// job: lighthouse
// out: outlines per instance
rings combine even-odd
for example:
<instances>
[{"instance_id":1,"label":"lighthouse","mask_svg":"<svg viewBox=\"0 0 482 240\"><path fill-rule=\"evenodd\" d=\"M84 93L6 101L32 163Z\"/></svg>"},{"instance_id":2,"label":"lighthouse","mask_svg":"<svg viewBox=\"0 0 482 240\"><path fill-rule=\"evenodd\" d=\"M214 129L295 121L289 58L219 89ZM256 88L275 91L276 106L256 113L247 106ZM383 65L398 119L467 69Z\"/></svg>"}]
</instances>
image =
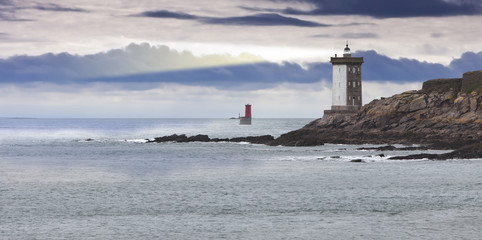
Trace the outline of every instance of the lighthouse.
<instances>
[{"instance_id":1,"label":"lighthouse","mask_svg":"<svg viewBox=\"0 0 482 240\"><path fill-rule=\"evenodd\" d=\"M363 57L352 57L350 48L347 43L342 57L331 57L331 62L333 67L332 80L332 102L331 111L326 109L325 114L331 114L342 113L348 114L357 112L362 107L362 89L361 66L363 62Z\"/></svg>"},{"instance_id":2,"label":"lighthouse","mask_svg":"<svg viewBox=\"0 0 482 240\"><path fill-rule=\"evenodd\" d=\"M251 125L251 106L250 104L246 104L245 107L245 115L244 117L240 117L240 124L243 125Z\"/></svg>"}]
</instances>

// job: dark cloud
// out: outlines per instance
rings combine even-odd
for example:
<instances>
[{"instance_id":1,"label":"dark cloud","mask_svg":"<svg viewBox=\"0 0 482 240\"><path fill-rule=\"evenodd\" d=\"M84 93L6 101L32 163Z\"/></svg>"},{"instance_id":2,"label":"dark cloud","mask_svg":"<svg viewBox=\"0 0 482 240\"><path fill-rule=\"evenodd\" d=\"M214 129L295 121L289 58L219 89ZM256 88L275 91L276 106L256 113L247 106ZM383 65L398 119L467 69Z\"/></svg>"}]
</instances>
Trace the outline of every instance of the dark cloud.
<instances>
[{"instance_id":1,"label":"dark cloud","mask_svg":"<svg viewBox=\"0 0 482 240\"><path fill-rule=\"evenodd\" d=\"M315 38L333 38L333 35L327 34L315 34L317 35L313 35L310 37Z\"/></svg>"},{"instance_id":2,"label":"dark cloud","mask_svg":"<svg viewBox=\"0 0 482 240\"><path fill-rule=\"evenodd\" d=\"M17 20L15 16L15 8L12 1L8 0L0 0L0 20L7 21L13 21Z\"/></svg>"},{"instance_id":3,"label":"dark cloud","mask_svg":"<svg viewBox=\"0 0 482 240\"><path fill-rule=\"evenodd\" d=\"M0 0L0 20L7 21L34 21L31 19L19 18L15 15L21 10L29 9L33 9L43 11L66 12L87 12L87 10L80 8L70 7L66 7L58 4L52 3L47 3L43 4L39 3L35 3L34 5L30 4L21 4L8 0Z\"/></svg>"},{"instance_id":4,"label":"dark cloud","mask_svg":"<svg viewBox=\"0 0 482 240\"><path fill-rule=\"evenodd\" d=\"M375 26L378 24L372 23L365 23L362 22L358 23L354 23L340 24L336 26L357 26L368 25Z\"/></svg>"},{"instance_id":5,"label":"dark cloud","mask_svg":"<svg viewBox=\"0 0 482 240\"><path fill-rule=\"evenodd\" d=\"M351 39L355 39L372 38L378 38L379 36L377 34L373 33L345 33L340 36L342 38Z\"/></svg>"},{"instance_id":6,"label":"dark cloud","mask_svg":"<svg viewBox=\"0 0 482 240\"><path fill-rule=\"evenodd\" d=\"M465 52L460 58L452 60L453 61L449 64L450 68L458 72L464 72L478 70L482 70L482 52L477 53L471 52Z\"/></svg>"},{"instance_id":7,"label":"dark cloud","mask_svg":"<svg viewBox=\"0 0 482 240\"><path fill-rule=\"evenodd\" d=\"M174 12L166 10L160 10L158 11L147 11L140 14L141 16L157 18L165 18L184 19L198 19L198 17L197 16L181 12Z\"/></svg>"},{"instance_id":8,"label":"dark cloud","mask_svg":"<svg viewBox=\"0 0 482 240\"><path fill-rule=\"evenodd\" d=\"M413 81L423 81L436 78L450 78L462 76L463 72L459 72L441 64L424 62L413 59L403 58L399 59L395 59L379 54L373 50L369 51L359 51L354 53L354 55L365 57L362 67L363 78L366 79L380 81L402 82Z\"/></svg>"},{"instance_id":9,"label":"dark cloud","mask_svg":"<svg viewBox=\"0 0 482 240\"><path fill-rule=\"evenodd\" d=\"M331 25L321 24L316 22L310 21L301 20L296 18L282 16L282 15L271 13L264 14L259 14L247 16L238 17L216 18L206 18L202 19L202 22L211 24L232 25L257 26L275 26L284 25L289 26L312 27L323 27Z\"/></svg>"},{"instance_id":10,"label":"dark cloud","mask_svg":"<svg viewBox=\"0 0 482 240\"><path fill-rule=\"evenodd\" d=\"M13 4L12 0L0 0L0 5L8 6L12 6Z\"/></svg>"},{"instance_id":11,"label":"dark cloud","mask_svg":"<svg viewBox=\"0 0 482 240\"><path fill-rule=\"evenodd\" d=\"M439 38L444 36L444 34L442 33L432 33L430 36L433 38Z\"/></svg>"},{"instance_id":12,"label":"dark cloud","mask_svg":"<svg viewBox=\"0 0 482 240\"><path fill-rule=\"evenodd\" d=\"M166 83L175 83L184 85L201 86L208 86L220 89L243 90L248 90L269 88L285 82L300 83L313 83L321 80L320 70L327 72L331 69L331 65L323 65L319 66L315 69L307 70L301 67L301 65L293 63L285 63L281 64L273 63L257 63L255 64L248 64L229 66L185 70L154 73L138 74L107 78L101 78L83 79L87 82L101 82L124 83L157 83L161 82Z\"/></svg>"},{"instance_id":13,"label":"dark cloud","mask_svg":"<svg viewBox=\"0 0 482 240\"><path fill-rule=\"evenodd\" d=\"M319 34L313 35L310 37L317 38L335 38L335 37L347 39L354 39L379 38L379 37L377 34L373 33L345 33L338 36L336 36L329 34Z\"/></svg>"},{"instance_id":14,"label":"dark cloud","mask_svg":"<svg viewBox=\"0 0 482 240\"><path fill-rule=\"evenodd\" d=\"M69 7L65 7L54 3L49 3L45 4L38 4L34 7L32 8L35 9L44 11L48 11L67 12L88 12L84 9L80 8Z\"/></svg>"},{"instance_id":15,"label":"dark cloud","mask_svg":"<svg viewBox=\"0 0 482 240\"><path fill-rule=\"evenodd\" d=\"M18 18L13 13L9 13L1 12L0 10L0 21L18 22L30 21L34 21L32 19Z\"/></svg>"},{"instance_id":16,"label":"dark cloud","mask_svg":"<svg viewBox=\"0 0 482 240\"><path fill-rule=\"evenodd\" d=\"M331 81L332 76L332 65L327 62L309 63L304 66L294 63L286 62L282 64L272 63L262 63L188 70L132 75L119 77L90 79L87 81L131 82L169 82L190 85L197 85L210 86L222 89L251 89L268 88L284 82L297 83L316 83L323 79ZM353 54L355 56L363 56L364 60L362 73L364 81L386 81L398 83L413 82L419 82L437 78L460 78L464 72L482 69L481 65L474 64L482 62L482 52L477 53L467 52L459 59L454 60L449 66L433 63L423 62L413 59L393 59L379 54L374 51L360 51Z\"/></svg>"},{"instance_id":17,"label":"dark cloud","mask_svg":"<svg viewBox=\"0 0 482 240\"><path fill-rule=\"evenodd\" d=\"M157 11L146 11L141 13L135 16L151 17L154 18L168 18L186 20L196 20L200 22L209 24L226 25L258 26L289 26L312 27L324 27L329 25L319 23L311 21L307 21L296 18L288 17L273 13L267 13L244 16L230 17L219 18L217 17L206 17L193 15L181 12L174 12L166 10L159 10Z\"/></svg>"},{"instance_id":18,"label":"dark cloud","mask_svg":"<svg viewBox=\"0 0 482 240\"><path fill-rule=\"evenodd\" d=\"M339 0L335 1L331 0L285 0L288 2L307 2L312 4L316 7L312 10L301 10L293 8L285 8L282 12L286 14L305 15L358 15L369 16L377 18L417 17L432 16L430 17L465 15L478 15L482 14L482 8L480 0L456 0L452 1L438 0L412 0L398 1L376 0Z\"/></svg>"},{"instance_id":19,"label":"dark cloud","mask_svg":"<svg viewBox=\"0 0 482 240\"><path fill-rule=\"evenodd\" d=\"M296 83L316 83L323 79L331 81L332 68L328 58L326 62L306 63L303 67L299 64L286 62L281 64L267 62L259 63L165 71L150 72L149 65L162 63L166 64L199 61L203 61L203 57L197 57L188 52L177 52L165 46L154 47L145 45L131 44L128 48L111 50L109 52L83 56L73 55L67 53L57 54L46 54L38 56L17 56L0 60L0 83L7 83L20 84L34 82L49 82L54 84L100 82L125 84L130 87L133 83L154 86L159 83L176 83L185 85L210 86L222 89L255 89L272 87L285 82ZM471 52L464 53L460 58L453 60L449 66L433 63L423 62L413 59L395 59L379 54L373 51L356 51L353 56L363 56L364 60L362 73L364 81L386 81L402 83L406 82L423 81L436 78L448 78L461 77L464 72L482 69L482 52L475 53Z\"/></svg>"}]
</instances>

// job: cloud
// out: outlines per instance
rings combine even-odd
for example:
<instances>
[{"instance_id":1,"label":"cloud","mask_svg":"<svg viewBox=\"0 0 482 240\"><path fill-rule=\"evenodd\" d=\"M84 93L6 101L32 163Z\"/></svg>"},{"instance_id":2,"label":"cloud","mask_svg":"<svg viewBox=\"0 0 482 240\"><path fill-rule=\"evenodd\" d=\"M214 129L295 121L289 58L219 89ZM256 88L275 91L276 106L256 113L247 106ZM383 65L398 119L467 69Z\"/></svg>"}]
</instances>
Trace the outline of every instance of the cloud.
<instances>
[{"instance_id":1,"label":"cloud","mask_svg":"<svg viewBox=\"0 0 482 240\"><path fill-rule=\"evenodd\" d=\"M88 12L87 10L80 8L71 7L67 7L54 3L39 3L25 2L19 1L15 2L10 0L0 0L0 20L7 21L33 21L32 19L20 18L17 17L17 13L21 10L26 10L33 9L43 11L66 12Z\"/></svg>"},{"instance_id":2,"label":"cloud","mask_svg":"<svg viewBox=\"0 0 482 240\"><path fill-rule=\"evenodd\" d=\"M470 71L481 70L482 68L482 52L475 53L473 52L465 52L460 58L456 59L455 59L449 64L450 68L458 72L465 72Z\"/></svg>"},{"instance_id":3,"label":"cloud","mask_svg":"<svg viewBox=\"0 0 482 240\"><path fill-rule=\"evenodd\" d=\"M173 70L206 68L212 66L219 66L241 64L249 62L259 62L264 60L259 57L248 54L242 54L238 56L222 55L210 55L198 57L187 51L181 52L173 50L166 46L152 46L146 43L141 44L130 44L124 49L115 49L105 52L82 56L66 53L54 54L50 53L37 56L15 56L0 61L0 82L5 81L27 82L38 81L58 82L73 81L80 81L84 79L99 78L140 74L154 72L175 71Z\"/></svg>"},{"instance_id":4,"label":"cloud","mask_svg":"<svg viewBox=\"0 0 482 240\"><path fill-rule=\"evenodd\" d=\"M317 35L312 35L309 37L316 38L333 38L334 36L330 34L315 34Z\"/></svg>"},{"instance_id":5,"label":"cloud","mask_svg":"<svg viewBox=\"0 0 482 240\"><path fill-rule=\"evenodd\" d=\"M22 19L17 19L15 16L15 7L12 1L8 0L0 0L0 20L7 21L18 21Z\"/></svg>"},{"instance_id":6,"label":"cloud","mask_svg":"<svg viewBox=\"0 0 482 240\"><path fill-rule=\"evenodd\" d=\"M195 56L188 51L180 52L173 50L166 46L152 46L148 44L131 44L123 49L116 49L96 54L82 56L65 53L57 54L46 54L38 56L17 56L0 60L0 83L27 84L35 82L43 82L57 84L78 84L113 83L120 84L124 90L134 90L155 88L160 83L173 83L191 86L208 86L218 89L245 90L268 89L283 83L308 84L331 79L332 66L328 61L299 64L290 62L276 63L263 61L255 56L249 55L232 56L228 55L213 55ZM395 59L379 54L375 50L354 52L353 56L364 56L362 72L364 81L417 82L438 78L461 77L465 71L481 70L482 52L477 53L469 52L463 54L460 58L456 59L448 66L405 58Z\"/></svg>"},{"instance_id":7,"label":"cloud","mask_svg":"<svg viewBox=\"0 0 482 240\"><path fill-rule=\"evenodd\" d=\"M423 17L427 16L434 17L448 16L467 15L480 15L482 12L482 7L479 0L456 0L452 1L440 0L415 0L397 1L375 0L367 0L363 1L353 0L340 0L336 1L326 0L302 0L302 2L311 3L315 8L311 10L300 10L290 7L281 11L286 14L303 15L358 15L369 16L377 18L392 18L415 17ZM288 1L286 2L299 2L299 0Z\"/></svg>"},{"instance_id":8,"label":"cloud","mask_svg":"<svg viewBox=\"0 0 482 240\"><path fill-rule=\"evenodd\" d=\"M442 33L432 33L430 36L433 38L439 38L444 36L444 34Z\"/></svg>"},{"instance_id":9,"label":"cloud","mask_svg":"<svg viewBox=\"0 0 482 240\"><path fill-rule=\"evenodd\" d=\"M283 16L275 13L264 13L252 15L245 16L227 17L212 17L198 16L181 12L174 12L166 10L159 10L157 11L146 11L141 13L133 16L139 16L155 18L168 18L184 20L196 20L202 23L210 24L223 25L255 26L289 26L312 27L325 27L331 25L323 24L311 21L307 21L296 18Z\"/></svg>"},{"instance_id":10,"label":"cloud","mask_svg":"<svg viewBox=\"0 0 482 240\"><path fill-rule=\"evenodd\" d=\"M279 26L283 25L288 26L313 27L325 27L330 25L318 23L317 22L301 20L296 18L282 16L282 15L271 13L266 13L264 14L258 14L246 16L238 17L216 18L203 18L202 22L211 24L232 25L255 26Z\"/></svg>"},{"instance_id":11,"label":"cloud","mask_svg":"<svg viewBox=\"0 0 482 240\"><path fill-rule=\"evenodd\" d=\"M351 39L355 39L372 38L379 38L378 34L372 33L345 33L340 36L342 38Z\"/></svg>"},{"instance_id":12,"label":"cloud","mask_svg":"<svg viewBox=\"0 0 482 240\"><path fill-rule=\"evenodd\" d=\"M311 69L305 69L299 64L286 62L282 64L281 63L257 63L227 66L214 67L154 73L138 74L114 77L106 78L100 78L84 79L84 81L91 82L107 82L130 83L134 82L139 83L157 83L161 82L166 83L175 83L193 86L208 86L220 89L242 90L265 89L287 82L305 84L316 82L320 81L323 77L328 76L328 71L331 75L331 65L327 64L322 64Z\"/></svg>"},{"instance_id":13,"label":"cloud","mask_svg":"<svg viewBox=\"0 0 482 240\"><path fill-rule=\"evenodd\" d=\"M6 6L10 6L14 4L13 3L12 0L0 0L0 5Z\"/></svg>"},{"instance_id":14,"label":"cloud","mask_svg":"<svg viewBox=\"0 0 482 240\"><path fill-rule=\"evenodd\" d=\"M44 4L38 4L32 8L35 9L45 11L67 12L88 12L84 9L80 8L66 7L53 3L48 3Z\"/></svg>"},{"instance_id":15,"label":"cloud","mask_svg":"<svg viewBox=\"0 0 482 240\"><path fill-rule=\"evenodd\" d=\"M423 62L413 59L404 58L396 59L381 55L371 49L370 51L356 51L353 55L364 57L364 62L362 66L362 70L363 78L378 81L404 82L415 81L423 81L435 78L461 77L462 72L454 71L450 68L441 64Z\"/></svg>"},{"instance_id":16,"label":"cloud","mask_svg":"<svg viewBox=\"0 0 482 240\"><path fill-rule=\"evenodd\" d=\"M198 19L199 17L189 14L181 12L174 12L166 10L160 10L156 11L147 11L142 13L136 16L142 16L156 18L164 18L183 19L190 19L188 20L194 19Z\"/></svg>"}]
</instances>

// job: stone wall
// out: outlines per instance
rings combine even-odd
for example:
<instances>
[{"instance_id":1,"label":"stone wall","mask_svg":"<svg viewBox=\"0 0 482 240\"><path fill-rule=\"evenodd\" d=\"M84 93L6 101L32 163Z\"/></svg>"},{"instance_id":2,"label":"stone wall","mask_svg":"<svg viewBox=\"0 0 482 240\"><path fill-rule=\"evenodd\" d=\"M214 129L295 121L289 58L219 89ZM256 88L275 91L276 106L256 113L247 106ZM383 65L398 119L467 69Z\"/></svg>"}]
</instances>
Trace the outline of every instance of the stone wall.
<instances>
[{"instance_id":1,"label":"stone wall","mask_svg":"<svg viewBox=\"0 0 482 240\"><path fill-rule=\"evenodd\" d=\"M462 85L462 91L466 93L470 93L474 91L481 93L482 91L482 69L478 71L468 72L463 74Z\"/></svg>"},{"instance_id":2,"label":"stone wall","mask_svg":"<svg viewBox=\"0 0 482 240\"><path fill-rule=\"evenodd\" d=\"M423 86L421 91L426 94L428 94L434 92L449 92L447 91L459 92L461 88L462 84L462 79L460 78L454 78L450 79L437 79L429 80L423 83Z\"/></svg>"}]
</instances>

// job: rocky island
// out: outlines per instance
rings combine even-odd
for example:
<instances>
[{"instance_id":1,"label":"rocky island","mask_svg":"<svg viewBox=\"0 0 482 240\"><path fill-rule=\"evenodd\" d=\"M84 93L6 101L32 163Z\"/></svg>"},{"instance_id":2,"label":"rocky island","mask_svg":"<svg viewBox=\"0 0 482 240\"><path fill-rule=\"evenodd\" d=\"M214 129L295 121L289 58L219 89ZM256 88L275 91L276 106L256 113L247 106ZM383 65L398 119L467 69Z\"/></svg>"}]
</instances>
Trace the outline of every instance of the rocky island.
<instances>
[{"instance_id":1,"label":"rocky island","mask_svg":"<svg viewBox=\"0 0 482 240\"><path fill-rule=\"evenodd\" d=\"M424 82L421 90L404 92L391 97L374 100L364 106L356 113L348 116L332 114L313 121L302 128L282 135L268 144L272 145L297 146L314 146L326 143L345 144L418 144L437 149L456 149L452 153L437 155L410 155L403 158L418 158L440 159L459 158L482 158L482 70L464 73L462 78L450 79L435 79Z\"/></svg>"}]
</instances>

